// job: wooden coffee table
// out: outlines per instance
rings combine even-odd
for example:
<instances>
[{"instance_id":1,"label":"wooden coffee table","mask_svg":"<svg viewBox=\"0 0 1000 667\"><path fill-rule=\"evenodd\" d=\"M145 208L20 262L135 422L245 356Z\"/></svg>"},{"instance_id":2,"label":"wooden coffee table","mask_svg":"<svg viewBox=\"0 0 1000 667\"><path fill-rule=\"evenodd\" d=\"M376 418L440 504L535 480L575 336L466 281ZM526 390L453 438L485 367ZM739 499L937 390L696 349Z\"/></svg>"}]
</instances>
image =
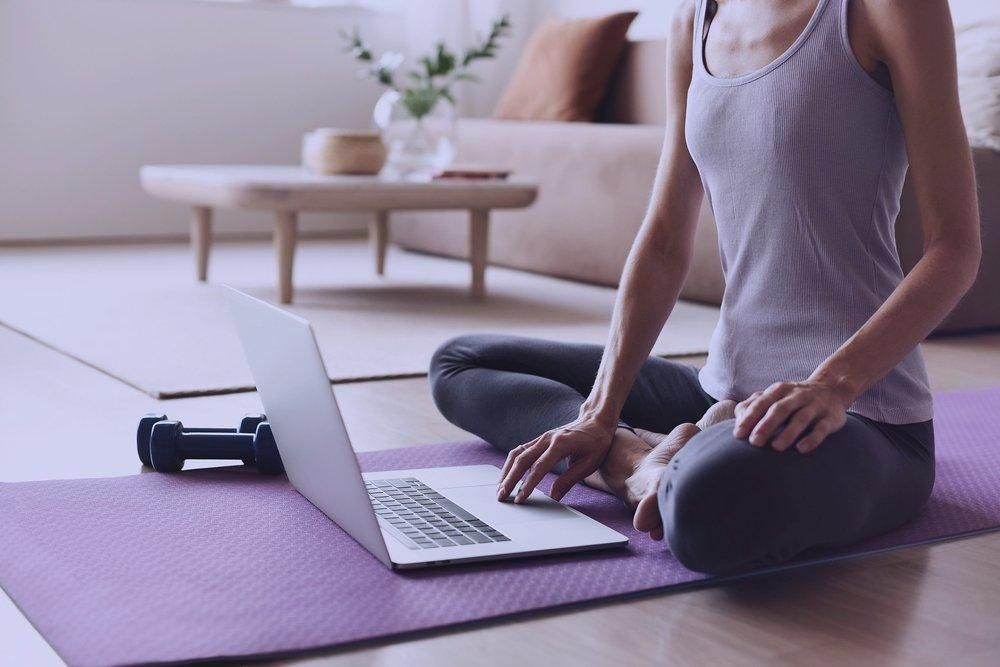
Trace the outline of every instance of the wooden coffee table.
<instances>
[{"instance_id":1,"label":"wooden coffee table","mask_svg":"<svg viewBox=\"0 0 1000 667\"><path fill-rule=\"evenodd\" d=\"M155 197L183 203L192 207L191 240L195 255L197 279L204 282L207 278L213 208L226 208L264 210L274 212L274 241L277 255L279 296L282 303L291 303L293 296L292 275L297 232L297 215L304 211L364 211L373 214L369 226L369 240L373 250L376 272L383 275L389 235L389 213L394 210L441 210L462 209L470 211L470 231L471 297L480 300L485 294L485 270L488 260L489 213L492 209L526 207L533 203L537 195L537 184L515 177L504 180L441 180L422 182L388 179L375 176L324 176L293 166L146 166L141 168L141 182L146 192Z\"/></svg>"}]
</instances>

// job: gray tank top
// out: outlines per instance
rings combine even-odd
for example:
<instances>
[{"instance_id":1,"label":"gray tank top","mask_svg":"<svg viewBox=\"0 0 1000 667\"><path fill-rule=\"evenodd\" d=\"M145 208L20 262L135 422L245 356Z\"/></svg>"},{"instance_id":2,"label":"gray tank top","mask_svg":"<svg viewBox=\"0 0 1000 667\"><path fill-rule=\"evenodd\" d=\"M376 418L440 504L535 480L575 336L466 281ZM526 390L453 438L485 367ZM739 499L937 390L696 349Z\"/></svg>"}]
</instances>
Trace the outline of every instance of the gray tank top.
<instances>
[{"instance_id":1,"label":"gray tank top","mask_svg":"<svg viewBox=\"0 0 1000 667\"><path fill-rule=\"evenodd\" d=\"M703 40L707 0L698 0L694 45L694 69L687 102L686 142L699 171L718 228L720 253L726 284L719 323L711 340L708 361L699 376L703 389L715 398L739 400L776 382L804 380L871 317L903 278L895 243L894 225L907 164L903 134L892 93L872 79L855 58L847 37L847 0L820 0L806 28L784 53L764 68L733 78L714 77L705 67ZM849 406L850 411L881 422L900 424L932 419L932 402L923 361L918 348Z\"/></svg>"}]
</instances>

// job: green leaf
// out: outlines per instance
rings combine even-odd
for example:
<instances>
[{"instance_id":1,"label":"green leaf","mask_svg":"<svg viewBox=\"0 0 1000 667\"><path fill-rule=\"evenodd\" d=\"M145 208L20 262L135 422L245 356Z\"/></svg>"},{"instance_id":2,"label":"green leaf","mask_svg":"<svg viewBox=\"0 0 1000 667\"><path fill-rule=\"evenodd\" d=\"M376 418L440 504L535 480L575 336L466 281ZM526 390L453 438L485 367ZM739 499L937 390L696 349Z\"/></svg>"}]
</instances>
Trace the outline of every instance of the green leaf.
<instances>
[{"instance_id":1,"label":"green leaf","mask_svg":"<svg viewBox=\"0 0 1000 667\"><path fill-rule=\"evenodd\" d=\"M465 54L462 61L464 67L476 60L490 58L494 57L499 44L499 40L508 35L511 25L508 14L504 14L501 18L496 20L492 23L490 32L488 36L485 40L480 40L481 43L468 49Z\"/></svg>"},{"instance_id":2,"label":"green leaf","mask_svg":"<svg viewBox=\"0 0 1000 667\"><path fill-rule=\"evenodd\" d=\"M420 89L406 89L402 91L402 103L408 111L414 118L421 119L433 110L440 96L440 91L432 88L422 88Z\"/></svg>"},{"instance_id":3,"label":"green leaf","mask_svg":"<svg viewBox=\"0 0 1000 667\"><path fill-rule=\"evenodd\" d=\"M375 68L375 77L380 84L390 87L394 87L394 83L393 72L385 68Z\"/></svg>"},{"instance_id":4,"label":"green leaf","mask_svg":"<svg viewBox=\"0 0 1000 667\"><path fill-rule=\"evenodd\" d=\"M429 57L422 57L418 62L423 65L425 72L425 76L429 79L433 77L434 65Z\"/></svg>"},{"instance_id":5,"label":"green leaf","mask_svg":"<svg viewBox=\"0 0 1000 667\"><path fill-rule=\"evenodd\" d=\"M371 51L365 44L356 26L351 34L342 30L338 31L340 35L345 42L344 52L350 54L357 60L364 62L370 62L374 59Z\"/></svg>"}]
</instances>

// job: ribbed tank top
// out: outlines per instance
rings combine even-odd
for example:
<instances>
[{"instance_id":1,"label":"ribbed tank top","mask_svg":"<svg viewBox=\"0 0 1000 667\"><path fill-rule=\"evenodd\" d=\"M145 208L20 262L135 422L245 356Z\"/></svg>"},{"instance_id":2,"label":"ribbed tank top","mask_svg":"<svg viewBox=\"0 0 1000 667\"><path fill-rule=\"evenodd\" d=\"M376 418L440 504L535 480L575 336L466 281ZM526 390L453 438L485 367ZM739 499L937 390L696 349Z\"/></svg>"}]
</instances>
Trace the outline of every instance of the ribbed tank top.
<instances>
[{"instance_id":1,"label":"ribbed tank top","mask_svg":"<svg viewBox=\"0 0 1000 667\"><path fill-rule=\"evenodd\" d=\"M686 142L698 169L717 224L721 259L726 283L719 322L711 339L708 360L698 376L703 389L716 399L741 400L777 381L803 381L872 316L903 278L895 243L894 228L903 181L908 165L900 120L892 93L870 77L855 58L847 37L847 0L820 0L803 32L782 55L761 69L733 78L715 77L705 67L703 40L707 0L698 0L694 30L694 69L687 99ZM917 348L883 378L857 398L848 411L893 425L932 419L932 401L922 356Z\"/></svg>"}]
</instances>

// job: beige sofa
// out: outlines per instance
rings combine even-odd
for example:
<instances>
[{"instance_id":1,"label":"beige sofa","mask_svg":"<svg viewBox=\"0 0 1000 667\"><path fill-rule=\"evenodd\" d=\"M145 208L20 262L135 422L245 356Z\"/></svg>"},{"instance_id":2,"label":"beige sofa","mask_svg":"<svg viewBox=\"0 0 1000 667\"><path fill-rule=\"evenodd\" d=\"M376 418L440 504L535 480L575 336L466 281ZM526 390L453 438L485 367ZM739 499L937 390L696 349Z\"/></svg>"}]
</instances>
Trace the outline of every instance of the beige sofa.
<instances>
[{"instance_id":1,"label":"beige sofa","mask_svg":"<svg viewBox=\"0 0 1000 667\"><path fill-rule=\"evenodd\" d=\"M524 210L495 212L490 241L490 263L599 284L616 285L629 249L645 212L661 145L665 97L663 81L664 45L662 41L630 42L598 123L557 123L470 119L459 122L459 161L510 167L540 181L540 194L534 206ZM976 284L937 331L941 333L1000 327L1000 152L978 148L974 150L983 226L983 260ZM458 257L467 256L467 225L449 224L448 217L461 214L420 212L394 214L407 223L392 225L393 242L410 249ZM703 204L696 241L695 260L681 295L683 299L719 305L724 286L714 221L707 205ZM905 188L897 228L897 244L904 270L909 270L922 254L919 214L909 187Z\"/></svg>"}]
</instances>

